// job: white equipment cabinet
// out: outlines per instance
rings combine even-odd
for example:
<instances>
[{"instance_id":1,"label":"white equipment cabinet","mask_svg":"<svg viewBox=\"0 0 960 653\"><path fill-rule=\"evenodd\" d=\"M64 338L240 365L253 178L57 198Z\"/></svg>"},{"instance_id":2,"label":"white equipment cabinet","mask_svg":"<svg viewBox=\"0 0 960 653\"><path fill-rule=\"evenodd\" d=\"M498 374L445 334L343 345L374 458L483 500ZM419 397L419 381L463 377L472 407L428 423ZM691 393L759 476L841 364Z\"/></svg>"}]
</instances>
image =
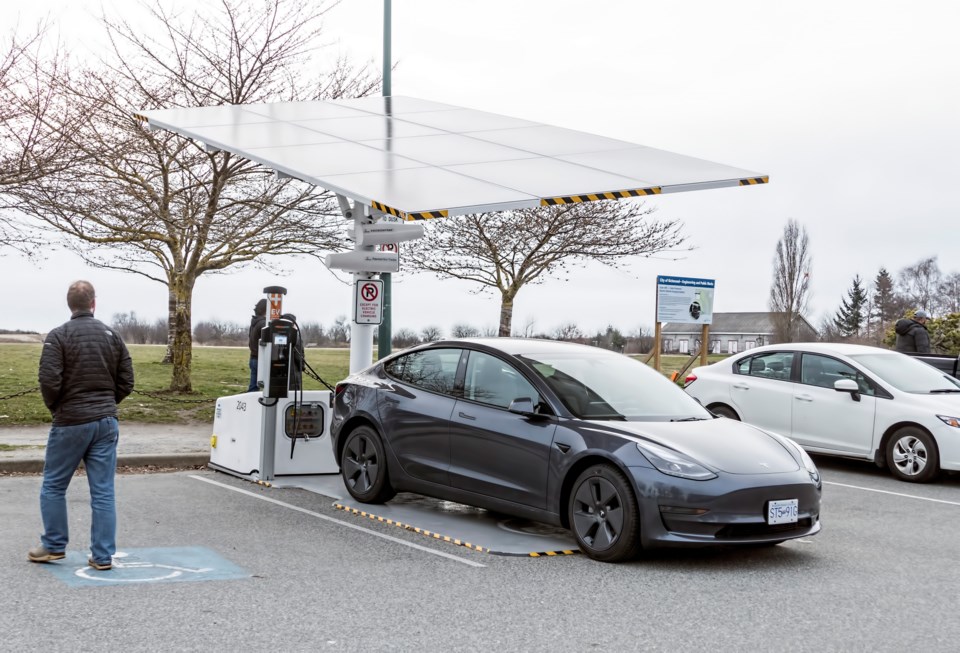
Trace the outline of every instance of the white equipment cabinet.
<instances>
[{"instance_id":1,"label":"white equipment cabinet","mask_svg":"<svg viewBox=\"0 0 960 653\"><path fill-rule=\"evenodd\" d=\"M330 432L331 414L329 391L306 390L289 393L289 397L277 399L265 399L260 391L218 398L216 405L213 433L211 439L210 468L254 480L270 481L275 476L323 474L339 473L332 448ZM295 433L299 434L294 445L293 438Z\"/></svg>"}]
</instances>

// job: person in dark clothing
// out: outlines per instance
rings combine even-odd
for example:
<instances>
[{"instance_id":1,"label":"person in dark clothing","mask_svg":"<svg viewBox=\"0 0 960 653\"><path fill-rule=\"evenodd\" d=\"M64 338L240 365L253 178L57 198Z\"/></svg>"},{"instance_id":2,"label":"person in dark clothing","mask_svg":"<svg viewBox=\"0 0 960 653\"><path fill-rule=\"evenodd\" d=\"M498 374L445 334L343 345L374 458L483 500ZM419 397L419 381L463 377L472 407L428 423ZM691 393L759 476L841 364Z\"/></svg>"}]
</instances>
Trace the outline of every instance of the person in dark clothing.
<instances>
[{"instance_id":1,"label":"person in dark clothing","mask_svg":"<svg viewBox=\"0 0 960 653\"><path fill-rule=\"evenodd\" d=\"M45 339L39 363L39 380L42 397L53 418L46 448L40 503L44 529L40 546L28 551L28 560L40 563L64 559L69 537L66 492L80 462L84 461L91 499L92 511L89 566L97 570L112 569L112 557L116 552L116 515L114 485L119 432L117 404L130 394L134 387L134 373L130 355L121 337L105 324L94 318L95 294L93 286L88 281L76 281L67 291L67 303L72 315L69 321L51 331Z\"/></svg>"},{"instance_id":2,"label":"person in dark clothing","mask_svg":"<svg viewBox=\"0 0 960 653\"><path fill-rule=\"evenodd\" d=\"M261 332L266 323L267 300L263 298L256 303L254 310L254 314L251 320L248 337L249 341L250 359L249 358L250 379L248 387L248 392L254 392L259 390L257 383L259 341Z\"/></svg>"},{"instance_id":3,"label":"person in dark clothing","mask_svg":"<svg viewBox=\"0 0 960 653\"><path fill-rule=\"evenodd\" d=\"M930 353L930 345L929 334L925 325L930 318L929 313L922 309L917 311L912 318L903 318L897 321L895 326L896 338L895 351L909 353Z\"/></svg>"}]
</instances>

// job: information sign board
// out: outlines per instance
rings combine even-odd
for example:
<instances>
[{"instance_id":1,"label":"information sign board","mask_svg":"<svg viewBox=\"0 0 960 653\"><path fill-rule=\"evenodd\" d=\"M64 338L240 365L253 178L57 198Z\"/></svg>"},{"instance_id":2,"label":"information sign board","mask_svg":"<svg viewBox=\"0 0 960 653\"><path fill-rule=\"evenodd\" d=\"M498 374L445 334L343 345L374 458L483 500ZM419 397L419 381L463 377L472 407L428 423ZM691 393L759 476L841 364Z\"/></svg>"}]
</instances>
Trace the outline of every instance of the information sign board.
<instances>
[{"instance_id":1,"label":"information sign board","mask_svg":"<svg viewBox=\"0 0 960 653\"><path fill-rule=\"evenodd\" d=\"M715 280L669 276L657 276L657 322L664 323L668 322L679 323L711 324L714 301Z\"/></svg>"}]
</instances>

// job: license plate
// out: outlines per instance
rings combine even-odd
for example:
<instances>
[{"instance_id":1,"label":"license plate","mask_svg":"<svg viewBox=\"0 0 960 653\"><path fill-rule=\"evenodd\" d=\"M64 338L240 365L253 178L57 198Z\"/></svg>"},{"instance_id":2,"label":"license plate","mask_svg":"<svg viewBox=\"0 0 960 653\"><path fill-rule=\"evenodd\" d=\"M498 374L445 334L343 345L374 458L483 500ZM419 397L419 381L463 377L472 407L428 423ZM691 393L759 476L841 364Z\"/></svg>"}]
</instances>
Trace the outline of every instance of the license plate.
<instances>
[{"instance_id":1,"label":"license plate","mask_svg":"<svg viewBox=\"0 0 960 653\"><path fill-rule=\"evenodd\" d=\"M798 521L799 509L797 499L789 499L787 500L778 500L769 502L767 512L767 523L771 525L789 523L795 523Z\"/></svg>"}]
</instances>

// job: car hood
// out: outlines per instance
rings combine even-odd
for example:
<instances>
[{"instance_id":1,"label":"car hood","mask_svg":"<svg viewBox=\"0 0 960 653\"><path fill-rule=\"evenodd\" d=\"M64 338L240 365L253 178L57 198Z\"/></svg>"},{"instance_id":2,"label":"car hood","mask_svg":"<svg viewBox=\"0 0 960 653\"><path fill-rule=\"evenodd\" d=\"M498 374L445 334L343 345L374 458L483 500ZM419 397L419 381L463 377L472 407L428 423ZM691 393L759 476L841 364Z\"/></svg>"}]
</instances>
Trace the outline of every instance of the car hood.
<instances>
[{"instance_id":1,"label":"car hood","mask_svg":"<svg viewBox=\"0 0 960 653\"><path fill-rule=\"evenodd\" d=\"M617 422L615 428L619 431L626 431L636 436L635 440L641 443L646 439L684 453L700 463L729 474L758 474L791 472L799 469L799 465L792 455L776 438L757 428L732 419L717 418L699 421L683 422ZM610 428L610 422L598 422L592 424Z\"/></svg>"}]
</instances>

